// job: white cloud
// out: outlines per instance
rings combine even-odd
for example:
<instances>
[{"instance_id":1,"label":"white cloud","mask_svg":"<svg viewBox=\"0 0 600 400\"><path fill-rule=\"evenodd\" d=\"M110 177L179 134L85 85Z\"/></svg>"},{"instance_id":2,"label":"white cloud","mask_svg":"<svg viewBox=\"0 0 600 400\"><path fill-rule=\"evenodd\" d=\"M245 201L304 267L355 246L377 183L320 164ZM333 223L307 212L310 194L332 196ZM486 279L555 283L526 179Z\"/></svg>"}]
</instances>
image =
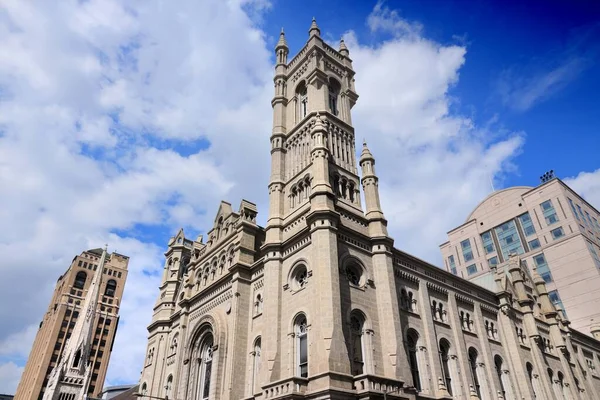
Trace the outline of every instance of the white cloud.
<instances>
[{"instance_id":1,"label":"white cloud","mask_svg":"<svg viewBox=\"0 0 600 400\"><path fill-rule=\"evenodd\" d=\"M593 172L580 172L577 176L564 179L564 182L585 199L589 203L597 209L600 209L600 169Z\"/></svg>"},{"instance_id":2,"label":"white cloud","mask_svg":"<svg viewBox=\"0 0 600 400\"><path fill-rule=\"evenodd\" d=\"M18 384L23 371L24 367L18 365L13 362L8 362L0 365L0 392L14 392L14 391Z\"/></svg>"},{"instance_id":3,"label":"white cloud","mask_svg":"<svg viewBox=\"0 0 600 400\"><path fill-rule=\"evenodd\" d=\"M480 127L469 118L453 111L453 99L448 93L459 78L459 71L465 61L466 49L462 46L439 44L420 36L402 34L411 22L401 21L398 15L391 11L382 12L376 7L373 12L380 21L380 25L391 27L399 33L391 39L376 46L363 46L352 31L345 36L357 74L356 85L360 98L354 109L354 121L358 138L365 137L376 159L383 209L389 221L389 229L398 247L440 265L438 245L447 239L446 232L462 223L474 206L490 192L492 178L500 183L504 174L514 168L510 160L520 152L524 139L523 133L504 131L494 120Z\"/></svg>"},{"instance_id":4,"label":"white cloud","mask_svg":"<svg viewBox=\"0 0 600 400\"><path fill-rule=\"evenodd\" d=\"M497 90L505 106L518 111L525 111L555 95L578 77L586 68L588 63L586 59L578 56L572 56L565 59L561 59L559 63L551 68L538 66L532 71L523 71L515 67L504 70L501 75L497 83Z\"/></svg>"},{"instance_id":5,"label":"white cloud","mask_svg":"<svg viewBox=\"0 0 600 400\"><path fill-rule=\"evenodd\" d=\"M0 391L14 392L22 366L12 362L28 355L32 337L20 342L14 340L37 328L57 279L77 252L106 244L131 258L118 332L108 378L110 382L137 381L145 347L146 329L155 299L166 236L156 245L150 227L172 230L184 224L190 233L208 226L220 198L238 201L244 194L257 203L267 198L266 184L253 188L254 181L267 182L269 157L248 163L247 154L269 154L271 66L263 32L247 17L247 12L258 18L269 2L203 2L189 1L176 7L141 1L125 4L115 1L64 2L59 5L25 3L8 0L0 11L0 162L0 226L7 228L0 231L0 274L0 305L19 299L21 309L16 314L11 307L0 307L0 328Z\"/></svg>"}]
</instances>

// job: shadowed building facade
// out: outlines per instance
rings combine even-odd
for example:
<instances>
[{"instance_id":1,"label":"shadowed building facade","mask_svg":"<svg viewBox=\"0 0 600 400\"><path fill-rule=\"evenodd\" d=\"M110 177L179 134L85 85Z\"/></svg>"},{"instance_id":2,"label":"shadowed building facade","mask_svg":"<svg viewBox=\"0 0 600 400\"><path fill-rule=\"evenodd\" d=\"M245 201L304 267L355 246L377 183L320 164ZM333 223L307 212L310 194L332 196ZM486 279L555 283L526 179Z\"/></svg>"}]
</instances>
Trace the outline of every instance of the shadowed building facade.
<instances>
[{"instance_id":1,"label":"shadowed building facade","mask_svg":"<svg viewBox=\"0 0 600 400\"><path fill-rule=\"evenodd\" d=\"M70 358L71 362L66 368L70 374L82 376L73 379L72 394L79 393L85 383L87 395L95 397L100 395L106 374L118 323L120 304L127 275L128 257L115 253L103 255L103 249L92 249L84 252L74 258L69 268L58 280L50 304L41 322L15 396L18 400L40 400L49 395L45 393L48 385L54 380L50 376ZM54 396L56 381L50 398L59 398L59 392ZM90 317L86 319L87 308L91 308ZM78 384L80 378L85 381ZM73 400L81 398L74 396ZM73 361L77 361L75 368Z\"/></svg>"},{"instance_id":2,"label":"shadowed building facade","mask_svg":"<svg viewBox=\"0 0 600 400\"><path fill-rule=\"evenodd\" d=\"M592 326L600 320L600 213L557 177L534 187L512 187L492 193L475 208L464 224L448 232L448 241L440 246L446 270L488 288L493 281L493 269L495 265L507 261L510 253L518 254L526 265L537 270L546 283L551 301L565 313L573 328L590 335Z\"/></svg>"},{"instance_id":3,"label":"shadowed building facade","mask_svg":"<svg viewBox=\"0 0 600 400\"><path fill-rule=\"evenodd\" d=\"M322 40L318 26L313 19L307 43L291 61L283 31L275 48L275 65L268 220L265 228L256 225L257 207L244 199L235 212L228 202L222 202L205 237L187 238L182 230L169 240L161 283L148 333L147 353L139 385L141 395L183 400L228 399L447 399L599 399L600 342L571 329L549 299L544 280L514 256L496 268L491 291L416 258L394 247L381 206L374 158L365 143L357 164L351 110L357 100L351 56L342 40L337 51Z\"/></svg>"}]
</instances>

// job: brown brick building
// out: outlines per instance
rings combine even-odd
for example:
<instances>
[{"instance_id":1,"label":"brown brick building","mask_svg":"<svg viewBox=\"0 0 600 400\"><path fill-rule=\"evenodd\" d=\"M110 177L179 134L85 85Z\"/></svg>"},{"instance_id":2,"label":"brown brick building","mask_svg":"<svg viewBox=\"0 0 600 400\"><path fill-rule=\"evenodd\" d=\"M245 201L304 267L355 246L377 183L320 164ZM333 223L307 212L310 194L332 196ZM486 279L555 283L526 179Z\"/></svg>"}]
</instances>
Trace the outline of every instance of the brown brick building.
<instances>
[{"instance_id":1,"label":"brown brick building","mask_svg":"<svg viewBox=\"0 0 600 400\"><path fill-rule=\"evenodd\" d=\"M82 307L91 284L94 273L98 268L103 249L91 249L75 257L67 270L58 280L51 300L42 320L15 396L18 400L35 400L42 399L50 374L63 354L68 339L72 336L77 320L82 312ZM118 324L120 304L127 276L128 257L113 252L106 260L101 281L92 335L93 339L89 359L92 365L88 394L94 396L101 393Z\"/></svg>"}]
</instances>

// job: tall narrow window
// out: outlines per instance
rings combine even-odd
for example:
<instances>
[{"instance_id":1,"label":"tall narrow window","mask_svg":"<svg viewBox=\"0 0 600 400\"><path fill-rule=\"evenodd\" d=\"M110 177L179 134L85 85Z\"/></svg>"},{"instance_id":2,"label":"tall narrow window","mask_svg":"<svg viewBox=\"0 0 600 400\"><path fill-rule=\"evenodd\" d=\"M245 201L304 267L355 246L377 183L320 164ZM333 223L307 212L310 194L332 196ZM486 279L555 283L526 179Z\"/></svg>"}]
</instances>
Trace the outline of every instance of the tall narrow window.
<instances>
[{"instance_id":1,"label":"tall narrow window","mask_svg":"<svg viewBox=\"0 0 600 400\"><path fill-rule=\"evenodd\" d=\"M261 339L260 337L256 339L254 347L254 354L253 383L252 388L253 386L253 391L256 392L257 390L256 386L258 382L258 378L260 373L261 361Z\"/></svg>"},{"instance_id":2,"label":"tall narrow window","mask_svg":"<svg viewBox=\"0 0 600 400\"><path fill-rule=\"evenodd\" d=\"M76 275L76 276L73 287L77 289L83 289L84 287L87 276L86 272L82 271L79 271Z\"/></svg>"},{"instance_id":3,"label":"tall narrow window","mask_svg":"<svg viewBox=\"0 0 600 400\"><path fill-rule=\"evenodd\" d=\"M341 86L337 80L330 78L328 86L329 98L329 107L332 114L337 115L339 114L338 105L338 100Z\"/></svg>"},{"instance_id":4,"label":"tall narrow window","mask_svg":"<svg viewBox=\"0 0 600 400\"><path fill-rule=\"evenodd\" d=\"M554 208L551 200L547 200L540 204L544 217L546 221L547 225L551 225L559 221L558 217Z\"/></svg>"},{"instance_id":5,"label":"tall narrow window","mask_svg":"<svg viewBox=\"0 0 600 400\"><path fill-rule=\"evenodd\" d=\"M526 366L528 377L534 396L534 398L537 398L536 387L535 383L534 385L533 367L531 363L527 363Z\"/></svg>"},{"instance_id":6,"label":"tall narrow window","mask_svg":"<svg viewBox=\"0 0 600 400\"><path fill-rule=\"evenodd\" d=\"M451 395L453 394L452 389L452 381L450 373L449 362L449 353L450 345L448 341L443 338L440 342L440 354L443 372L447 391Z\"/></svg>"},{"instance_id":7,"label":"tall narrow window","mask_svg":"<svg viewBox=\"0 0 600 400\"><path fill-rule=\"evenodd\" d=\"M352 375L359 375L364 373L363 343L363 331L364 321L360 316L356 315L352 315L350 323L351 332L352 356Z\"/></svg>"},{"instance_id":8,"label":"tall narrow window","mask_svg":"<svg viewBox=\"0 0 600 400\"><path fill-rule=\"evenodd\" d=\"M115 280L112 279L107 282L105 292L105 296L112 297L114 297L116 290L117 285Z\"/></svg>"},{"instance_id":9,"label":"tall narrow window","mask_svg":"<svg viewBox=\"0 0 600 400\"><path fill-rule=\"evenodd\" d=\"M452 255L451 254L448 258L449 268L450 266L450 272L455 275L457 275L457 271L455 263L454 256Z\"/></svg>"},{"instance_id":10,"label":"tall narrow window","mask_svg":"<svg viewBox=\"0 0 600 400\"><path fill-rule=\"evenodd\" d=\"M199 395L195 397L202 400L209 399L211 381L213 353L213 339L212 335L208 335L204 340L201 346L200 357L198 360L198 370L199 374L198 379L198 391Z\"/></svg>"},{"instance_id":11,"label":"tall narrow window","mask_svg":"<svg viewBox=\"0 0 600 400\"><path fill-rule=\"evenodd\" d=\"M536 232L534 227L533 222L530 217L529 213L526 213L519 216L519 220L521 224L521 226L526 237L528 237Z\"/></svg>"},{"instance_id":12,"label":"tall narrow window","mask_svg":"<svg viewBox=\"0 0 600 400\"><path fill-rule=\"evenodd\" d=\"M308 354L307 321L305 315L301 315L296 318L295 326L297 342L297 372L300 377L307 378L308 376Z\"/></svg>"},{"instance_id":13,"label":"tall narrow window","mask_svg":"<svg viewBox=\"0 0 600 400\"><path fill-rule=\"evenodd\" d=\"M173 376L171 375L169 375L165 387L165 400L167 400L170 398L172 390L173 380Z\"/></svg>"},{"instance_id":14,"label":"tall narrow window","mask_svg":"<svg viewBox=\"0 0 600 400\"><path fill-rule=\"evenodd\" d=\"M419 370L417 352L418 335L415 330L410 329L407 334L407 342L406 342L408 354L408 358L410 366L413 383L417 391L421 391L421 386Z\"/></svg>"},{"instance_id":15,"label":"tall narrow window","mask_svg":"<svg viewBox=\"0 0 600 400\"><path fill-rule=\"evenodd\" d=\"M470 241L471 240L467 239L461 242L461 246L463 254L463 258L465 262L468 262L474 259Z\"/></svg>"},{"instance_id":16,"label":"tall narrow window","mask_svg":"<svg viewBox=\"0 0 600 400\"><path fill-rule=\"evenodd\" d=\"M145 383L143 383L141 387L140 394L145 395L147 394L147 384Z\"/></svg>"},{"instance_id":17,"label":"tall narrow window","mask_svg":"<svg viewBox=\"0 0 600 400\"><path fill-rule=\"evenodd\" d=\"M477 359L478 355L477 351L473 348L469 348L468 354L470 367L472 378L473 384L477 394L478 395L480 399L481 397L480 382L479 381L477 373Z\"/></svg>"},{"instance_id":18,"label":"tall narrow window","mask_svg":"<svg viewBox=\"0 0 600 400\"><path fill-rule=\"evenodd\" d=\"M495 367L499 382L501 391L502 391L503 398L506 398L506 388L504 387L502 367L503 361L501 357L497 355L494 358Z\"/></svg>"},{"instance_id":19,"label":"tall narrow window","mask_svg":"<svg viewBox=\"0 0 600 400\"><path fill-rule=\"evenodd\" d=\"M75 354L73 364L73 368L78 368L81 358L81 351L79 348Z\"/></svg>"},{"instance_id":20,"label":"tall narrow window","mask_svg":"<svg viewBox=\"0 0 600 400\"><path fill-rule=\"evenodd\" d=\"M542 278L543 278L546 283L549 283L553 281L553 278L543 253L533 257L535 263L537 268L537 271Z\"/></svg>"},{"instance_id":21,"label":"tall narrow window","mask_svg":"<svg viewBox=\"0 0 600 400\"><path fill-rule=\"evenodd\" d=\"M302 119L302 118L306 117L308 109L308 101L307 88L305 83L303 80L298 86L296 90L297 97L298 101L298 113L299 117L298 120Z\"/></svg>"}]
</instances>

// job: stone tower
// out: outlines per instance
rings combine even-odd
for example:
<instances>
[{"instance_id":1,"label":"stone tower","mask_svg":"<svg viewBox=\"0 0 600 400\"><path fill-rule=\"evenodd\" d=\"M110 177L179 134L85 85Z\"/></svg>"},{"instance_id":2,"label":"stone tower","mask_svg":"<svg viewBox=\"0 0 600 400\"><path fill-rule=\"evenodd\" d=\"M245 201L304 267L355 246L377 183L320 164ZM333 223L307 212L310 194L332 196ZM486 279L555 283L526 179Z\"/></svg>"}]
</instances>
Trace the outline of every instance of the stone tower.
<instances>
[{"instance_id":1,"label":"stone tower","mask_svg":"<svg viewBox=\"0 0 600 400\"><path fill-rule=\"evenodd\" d=\"M309 32L308 42L295 58L288 62L288 49L283 31L276 46L275 93L273 100L273 131L271 137L271 176L269 186L270 206L264 247L265 325L275 328L265 332L263 358L267 364L262 377L264 383L277 382L290 376L319 376L317 385L335 390L348 390L354 386L352 375L359 373L375 373L402 380L406 367L403 357L398 357L402 347L402 333L399 318L389 315L388 310L397 308L391 253L393 242L387 235L386 221L379 205L378 180L374 169L375 161L365 143L360 161L365 198L366 216L361 207L360 184L355 157L355 136L350 112L358 98L354 85L354 72L348 50L342 39L338 51L321 39L319 27L313 19ZM291 372L288 364L289 340L296 340L303 350L302 334L308 336L307 353L295 356L315 360L306 368L297 359ZM355 238L366 239L373 256L367 257L356 247L361 245ZM375 345L370 338L374 328L381 333ZM355 335L362 336L362 348L357 348ZM365 360L376 356L385 362ZM373 354L373 346L382 347Z\"/></svg>"},{"instance_id":2,"label":"stone tower","mask_svg":"<svg viewBox=\"0 0 600 400\"><path fill-rule=\"evenodd\" d=\"M82 316L77 320L72 336L68 339L62 356L51 374L43 396L43 400L82 400L86 398L89 383L93 366L90 362L90 356L94 332L94 324L97 306L99 302L100 290L102 282L103 270L106 260L107 252L105 247L102 253L98 266L95 272L82 307Z\"/></svg>"}]
</instances>

